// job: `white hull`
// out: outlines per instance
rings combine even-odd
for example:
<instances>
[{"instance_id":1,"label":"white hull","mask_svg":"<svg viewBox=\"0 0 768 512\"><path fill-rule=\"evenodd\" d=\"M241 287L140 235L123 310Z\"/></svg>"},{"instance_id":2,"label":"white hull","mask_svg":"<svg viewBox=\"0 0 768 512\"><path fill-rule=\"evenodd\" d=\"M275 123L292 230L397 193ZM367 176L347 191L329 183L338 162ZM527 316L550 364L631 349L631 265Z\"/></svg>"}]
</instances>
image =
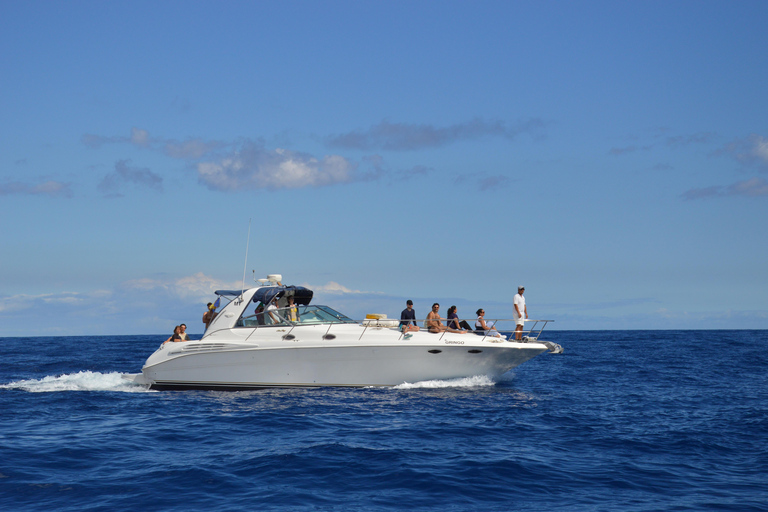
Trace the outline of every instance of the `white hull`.
<instances>
[{"instance_id":1,"label":"white hull","mask_svg":"<svg viewBox=\"0 0 768 512\"><path fill-rule=\"evenodd\" d=\"M218 388L237 389L265 387L324 386L389 386L409 382L483 375L496 377L547 350L545 346L537 343L521 344L506 342L494 344L487 342L481 345L426 345L404 346L365 345L344 347L234 348L205 352L179 354L155 364L149 364L142 369L145 380L156 389L187 388ZM193 342L188 344L189 348L195 347Z\"/></svg>"},{"instance_id":2,"label":"white hull","mask_svg":"<svg viewBox=\"0 0 768 512\"><path fill-rule=\"evenodd\" d=\"M249 290L241 304L230 303L211 326L202 340L166 343L150 356L142 369L142 375L133 377L134 382L148 384L155 389L242 389L271 387L363 386L391 386L409 382L450 379L480 375L497 377L548 349L544 344L535 342L521 343L473 334L416 332L406 340L397 328L363 326L358 323L322 323L255 327L243 326L239 320L254 290Z\"/></svg>"}]
</instances>

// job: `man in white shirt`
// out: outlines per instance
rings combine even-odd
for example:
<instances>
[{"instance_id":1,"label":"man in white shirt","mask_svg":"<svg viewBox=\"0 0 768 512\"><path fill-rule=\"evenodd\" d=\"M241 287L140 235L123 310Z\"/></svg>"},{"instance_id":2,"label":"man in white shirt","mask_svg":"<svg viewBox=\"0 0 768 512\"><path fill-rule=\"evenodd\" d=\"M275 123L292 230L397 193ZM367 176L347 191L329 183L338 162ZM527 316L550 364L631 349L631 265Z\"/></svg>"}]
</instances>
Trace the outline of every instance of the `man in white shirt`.
<instances>
[{"instance_id":1,"label":"man in white shirt","mask_svg":"<svg viewBox=\"0 0 768 512\"><path fill-rule=\"evenodd\" d=\"M281 323L281 321L276 313L277 309L277 298L274 298L266 308L266 312L268 316L271 320L273 325Z\"/></svg>"},{"instance_id":2,"label":"man in white shirt","mask_svg":"<svg viewBox=\"0 0 768 512\"><path fill-rule=\"evenodd\" d=\"M522 285L518 287L518 292L514 297L514 312L513 316L516 323L515 334L515 340L521 340L525 320L528 316L527 309L523 295L525 289Z\"/></svg>"}]
</instances>

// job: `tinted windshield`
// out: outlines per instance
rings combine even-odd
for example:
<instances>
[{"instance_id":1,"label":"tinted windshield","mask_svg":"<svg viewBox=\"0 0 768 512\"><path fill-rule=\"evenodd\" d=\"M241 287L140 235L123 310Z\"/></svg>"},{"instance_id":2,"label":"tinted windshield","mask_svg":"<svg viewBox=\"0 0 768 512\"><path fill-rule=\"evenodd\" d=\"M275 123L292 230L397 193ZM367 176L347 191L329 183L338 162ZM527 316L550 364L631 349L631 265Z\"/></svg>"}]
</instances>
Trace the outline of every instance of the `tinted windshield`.
<instances>
[{"instance_id":1,"label":"tinted windshield","mask_svg":"<svg viewBox=\"0 0 768 512\"><path fill-rule=\"evenodd\" d=\"M299 316L299 324L337 323L356 323L355 321L333 309L326 306L301 306L298 308Z\"/></svg>"},{"instance_id":2,"label":"tinted windshield","mask_svg":"<svg viewBox=\"0 0 768 512\"><path fill-rule=\"evenodd\" d=\"M316 306L297 306L298 320L295 324L300 325L307 325L337 323L357 323L357 322L329 307L320 305ZM295 323L288 320L291 316L288 308L281 308L270 310L257 310L255 314L244 316L237 322L237 327L259 327L292 325Z\"/></svg>"}]
</instances>

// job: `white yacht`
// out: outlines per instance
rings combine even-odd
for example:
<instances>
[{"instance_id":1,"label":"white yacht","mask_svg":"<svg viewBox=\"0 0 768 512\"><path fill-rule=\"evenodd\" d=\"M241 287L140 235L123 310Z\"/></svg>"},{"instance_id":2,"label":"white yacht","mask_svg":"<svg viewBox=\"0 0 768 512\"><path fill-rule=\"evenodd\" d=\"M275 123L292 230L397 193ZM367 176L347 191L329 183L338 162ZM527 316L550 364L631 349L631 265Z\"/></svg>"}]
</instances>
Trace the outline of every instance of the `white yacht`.
<instances>
[{"instance_id":1,"label":"white yacht","mask_svg":"<svg viewBox=\"0 0 768 512\"><path fill-rule=\"evenodd\" d=\"M123 375L126 379L158 389L204 389L237 390L271 387L368 386L389 386L431 380L442 380L481 375L496 377L546 351L562 351L559 345L537 340L541 332L528 331L525 342L512 341L483 332L447 332L433 333L422 327L420 331L404 334L398 327L399 321L376 318L359 321L353 320L327 306L310 304L314 292L305 287L279 285L280 275L271 275L269 280L259 280L263 286L244 290L223 290L214 292L228 302L215 317L200 340L164 343L147 360L140 374ZM287 307L291 297L296 308Z\"/></svg>"}]
</instances>

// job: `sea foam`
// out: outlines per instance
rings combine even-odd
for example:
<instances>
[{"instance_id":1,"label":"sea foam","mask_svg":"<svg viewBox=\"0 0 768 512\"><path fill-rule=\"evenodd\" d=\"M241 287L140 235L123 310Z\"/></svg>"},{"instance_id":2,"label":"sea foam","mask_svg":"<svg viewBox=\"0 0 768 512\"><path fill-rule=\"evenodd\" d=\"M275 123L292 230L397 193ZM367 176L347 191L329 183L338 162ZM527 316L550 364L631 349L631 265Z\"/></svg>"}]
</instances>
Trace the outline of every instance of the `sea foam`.
<instances>
[{"instance_id":1,"label":"sea foam","mask_svg":"<svg viewBox=\"0 0 768 512\"><path fill-rule=\"evenodd\" d=\"M488 386L493 386L497 383L489 377L484 375L445 380L434 380L411 383L405 383L395 386L394 389L408 389L431 388L465 388Z\"/></svg>"},{"instance_id":2,"label":"sea foam","mask_svg":"<svg viewBox=\"0 0 768 512\"><path fill-rule=\"evenodd\" d=\"M57 376L47 376L41 379L22 380L0 385L0 389L20 389L30 392L86 391L148 392L146 387L121 378L122 374L117 372L105 373L86 371L81 371L77 373Z\"/></svg>"}]
</instances>

